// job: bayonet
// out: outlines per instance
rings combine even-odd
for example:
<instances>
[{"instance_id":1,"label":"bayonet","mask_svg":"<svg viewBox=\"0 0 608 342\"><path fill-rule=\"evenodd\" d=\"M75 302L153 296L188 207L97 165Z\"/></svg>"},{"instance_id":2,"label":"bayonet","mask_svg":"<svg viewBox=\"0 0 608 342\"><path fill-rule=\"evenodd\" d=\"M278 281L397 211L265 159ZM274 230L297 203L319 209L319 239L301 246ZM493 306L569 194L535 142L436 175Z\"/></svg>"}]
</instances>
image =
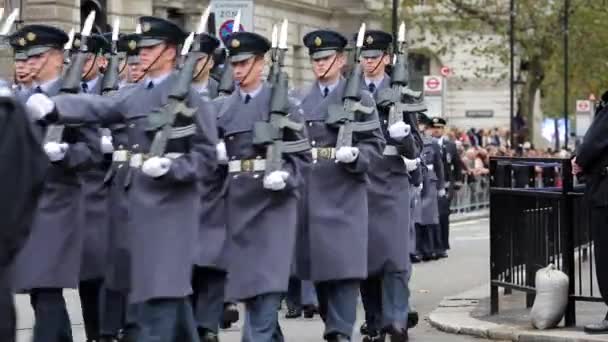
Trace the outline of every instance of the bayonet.
<instances>
[{"instance_id":1,"label":"bayonet","mask_svg":"<svg viewBox=\"0 0 608 342\"><path fill-rule=\"evenodd\" d=\"M184 56L188 55L189 52L191 48L194 38L194 32L191 32L189 36L185 39L181 52L181 55Z\"/></svg>"},{"instance_id":2,"label":"bayonet","mask_svg":"<svg viewBox=\"0 0 608 342\"><path fill-rule=\"evenodd\" d=\"M75 31L74 28L71 28L68 35L68 41L64 46L64 51L68 51L72 49L74 39L75 35Z\"/></svg>"},{"instance_id":3,"label":"bayonet","mask_svg":"<svg viewBox=\"0 0 608 342\"><path fill-rule=\"evenodd\" d=\"M281 26L279 42L278 48L282 50L287 50L288 48L287 44L288 34L288 20L284 19Z\"/></svg>"},{"instance_id":4,"label":"bayonet","mask_svg":"<svg viewBox=\"0 0 608 342\"><path fill-rule=\"evenodd\" d=\"M235 33L240 31L241 19L241 10L238 10L237 14L234 20L233 25L232 33Z\"/></svg>"},{"instance_id":5,"label":"bayonet","mask_svg":"<svg viewBox=\"0 0 608 342\"><path fill-rule=\"evenodd\" d=\"M142 34L142 27L141 23L139 23L136 25L135 34Z\"/></svg>"},{"instance_id":6,"label":"bayonet","mask_svg":"<svg viewBox=\"0 0 608 342\"><path fill-rule=\"evenodd\" d=\"M15 8L7 18L3 25L1 31L0 29L0 34L1 36L5 36L8 34L12 27L19 14L19 8Z\"/></svg>"},{"instance_id":7,"label":"bayonet","mask_svg":"<svg viewBox=\"0 0 608 342\"><path fill-rule=\"evenodd\" d=\"M4 14L4 7L0 7L0 19L3 18Z\"/></svg>"},{"instance_id":8,"label":"bayonet","mask_svg":"<svg viewBox=\"0 0 608 342\"><path fill-rule=\"evenodd\" d=\"M112 36L112 41L113 43L118 42L119 38L120 26L120 20L119 18L115 18L113 27Z\"/></svg>"},{"instance_id":9,"label":"bayonet","mask_svg":"<svg viewBox=\"0 0 608 342\"><path fill-rule=\"evenodd\" d=\"M276 24L273 25L272 34L271 45L272 49L277 49L278 47L278 29Z\"/></svg>"},{"instance_id":10,"label":"bayonet","mask_svg":"<svg viewBox=\"0 0 608 342\"><path fill-rule=\"evenodd\" d=\"M208 21L210 16L212 7L211 3L206 9L201 16L201 17L198 28L196 32L197 34L201 34L206 32L207 30Z\"/></svg>"},{"instance_id":11,"label":"bayonet","mask_svg":"<svg viewBox=\"0 0 608 342\"><path fill-rule=\"evenodd\" d=\"M95 20L96 13L93 9L89 14L85 20L81 33L81 36L88 37L91 35L92 28Z\"/></svg>"}]
</instances>

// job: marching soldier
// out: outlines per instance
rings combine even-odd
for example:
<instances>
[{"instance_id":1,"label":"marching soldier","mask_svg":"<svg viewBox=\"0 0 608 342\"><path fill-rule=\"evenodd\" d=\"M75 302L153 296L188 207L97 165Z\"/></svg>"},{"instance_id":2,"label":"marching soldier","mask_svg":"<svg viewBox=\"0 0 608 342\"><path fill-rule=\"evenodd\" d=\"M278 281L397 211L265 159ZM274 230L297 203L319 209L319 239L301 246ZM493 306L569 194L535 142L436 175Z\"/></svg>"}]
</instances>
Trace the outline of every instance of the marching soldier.
<instances>
[{"instance_id":1,"label":"marching soldier","mask_svg":"<svg viewBox=\"0 0 608 342\"><path fill-rule=\"evenodd\" d=\"M137 324L141 327L136 341L199 341L188 296L191 294L191 277L199 225L200 194L197 185L215 169L217 135L215 121L209 108L190 88L191 75L172 74L178 53L176 46L184 41L185 32L173 23L163 19L145 16L138 19L143 29L139 41L141 65L147 73L147 77L141 84L124 88L113 96L71 95L60 96L50 99L44 96L31 97L28 102L31 111L48 122L73 123L100 123L106 125L122 122L127 124L129 168L126 172L123 185L127 194L129 209L127 215L131 246L131 281L130 302L139 304ZM178 111L171 126L170 109L163 105L177 99L170 96L183 96L184 101L175 105ZM163 140L168 144L156 147Z\"/></svg>"},{"instance_id":2,"label":"marching soldier","mask_svg":"<svg viewBox=\"0 0 608 342\"><path fill-rule=\"evenodd\" d=\"M33 75L28 65L28 58L25 48L21 45L22 39L21 41L22 36L17 31L8 38L9 43L13 49L14 53L14 63L15 71L13 89L18 99L26 98L32 90L34 82Z\"/></svg>"},{"instance_id":3,"label":"marching soldier","mask_svg":"<svg viewBox=\"0 0 608 342\"><path fill-rule=\"evenodd\" d=\"M79 292L86 335L89 341L97 341L100 337L100 309L102 285L106 268L107 238L108 230L107 201L108 191L103 182L107 168L107 164L103 154L108 152L108 146L99 128L95 127L86 127L81 130L90 140L99 142L99 148L90 152L95 154L94 162L88 170L80 173L83 195L84 224L83 228L85 232L80 275ZM80 87L82 93L101 94L102 75L101 71L102 65L99 56L109 49L109 43L102 35L92 35L87 44L89 52L83 69ZM80 49L81 35L76 33L71 51L75 53Z\"/></svg>"},{"instance_id":4,"label":"marching soldier","mask_svg":"<svg viewBox=\"0 0 608 342\"><path fill-rule=\"evenodd\" d=\"M45 143L44 149L51 162L50 168L31 228L31 234L15 262L15 288L20 292L29 291L35 315L34 342L52 340L72 341L72 337L70 321L61 289L78 287L84 235L83 224L83 210L80 199L82 191L78 172L92 166L92 151L99 147L84 143L79 129L67 127L63 136L63 141ZM26 49L28 57L28 64L32 71L36 84L34 92L48 96L55 96L61 89L61 74L64 62L63 47L68 40L67 34L58 28L44 25L30 25L24 27L18 32L20 45ZM45 133L46 127L38 126L39 137Z\"/></svg>"},{"instance_id":5,"label":"marching soldier","mask_svg":"<svg viewBox=\"0 0 608 342\"><path fill-rule=\"evenodd\" d=\"M211 342L218 341L219 328L222 317L224 302L224 291L226 283L226 260L225 249L227 234L225 211L225 191L227 166L223 162L215 171L213 178L203 181L201 185L201 204L202 208L200 218L199 249L193 274L194 308L198 331L202 342ZM193 88L205 102L217 97L217 82L209 77L209 73L213 65L213 52L220 44L218 39L206 33L202 33L197 37L200 56L194 71ZM225 155L225 147L223 145L221 153Z\"/></svg>"},{"instance_id":6,"label":"marching soldier","mask_svg":"<svg viewBox=\"0 0 608 342\"><path fill-rule=\"evenodd\" d=\"M298 274L300 278L314 280L319 298L319 311L325 323L324 338L329 341L349 341L355 321L359 282L367 277L368 217L368 206L366 185L370 163L380 157L384 143L373 98L366 90L351 89L360 100L362 105L373 110L367 115L354 115L357 124L370 124L371 129L364 132L355 132L351 146L345 145L336 149L339 128L334 124L328 124L332 112L343 107L343 98L347 89L347 82L341 78L341 71L347 61L344 50L348 40L337 32L320 30L308 34L303 38L304 45L308 47L314 73L317 80L303 96L301 105L306 117L306 124L313 148L313 162L306 186L306 235L310 241L301 240L297 242L305 246L298 247L309 257L298 256Z\"/></svg>"},{"instance_id":7,"label":"marching soldier","mask_svg":"<svg viewBox=\"0 0 608 342\"><path fill-rule=\"evenodd\" d=\"M277 165L266 156L271 145L253 144L261 138L255 128L268 122L271 110L270 101L282 91L285 98L280 101L287 105L288 120L296 123L302 120L299 108L292 101L287 99L287 90L276 85L271 88L263 82L264 56L270 48L270 44L266 38L251 32L236 32L231 35L226 43L235 81L239 84L238 90L216 102L219 113L219 128L225 141L228 160L228 169L226 197L227 225L230 236L228 243L229 269L229 278L225 297L245 302L246 313L242 341L254 342L283 341L277 314L283 294L287 291L291 263L295 245L298 188L302 182L301 169L310 159L303 151L310 148L302 133L287 128L276 137L290 143L301 143L300 152L282 153L282 162Z\"/></svg>"},{"instance_id":8,"label":"marching soldier","mask_svg":"<svg viewBox=\"0 0 608 342\"><path fill-rule=\"evenodd\" d=\"M425 128L425 134L423 137L424 146L421 154L421 161L423 165L423 179L420 206L420 219L416 224L416 244L421 260L428 261L437 258L437 243L439 236L439 207L438 209L439 198L446 196L443 174L444 170L441 153L441 146L430 137L428 128L432 126L432 120L426 117L420 121Z\"/></svg>"},{"instance_id":9,"label":"marching soldier","mask_svg":"<svg viewBox=\"0 0 608 342\"><path fill-rule=\"evenodd\" d=\"M401 152L405 149L404 141L410 134L410 127L402 120L388 125L389 108L379 108L381 126L387 143L382 157L372 159L368 173L369 181L368 191L369 219L368 277L361 284L361 293L366 313L367 335L365 340L370 341L384 340L384 334L389 334L392 341L404 341L408 339L407 326L410 272L411 268L409 254L409 231L410 213L408 209L410 186L408 171ZM390 62L389 48L393 41L392 35L381 31L366 31L362 53L364 74L362 86L376 96L385 89L391 87L391 79L385 72L387 66ZM417 151L409 151L412 158Z\"/></svg>"},{"instance_id":10,"label":"marching soldier","mask_svg":"<svg viewBox=\"0 0 608 342\"><path fill-rule=\"evenodd\" d=\"M437 250L438 257L443 258L447 257L447 250L450 249L449 240L449 225L450 203L457 190L463 186L461 181L462 175L461 163L455 143L448 138L445 134L446 119L438 117L432 118L431 131L431 136L437 141L441 148L446 190L447 196L439 197L439 221L440 233L438 241L439 243Z\"/></svg>"}]
</instances>

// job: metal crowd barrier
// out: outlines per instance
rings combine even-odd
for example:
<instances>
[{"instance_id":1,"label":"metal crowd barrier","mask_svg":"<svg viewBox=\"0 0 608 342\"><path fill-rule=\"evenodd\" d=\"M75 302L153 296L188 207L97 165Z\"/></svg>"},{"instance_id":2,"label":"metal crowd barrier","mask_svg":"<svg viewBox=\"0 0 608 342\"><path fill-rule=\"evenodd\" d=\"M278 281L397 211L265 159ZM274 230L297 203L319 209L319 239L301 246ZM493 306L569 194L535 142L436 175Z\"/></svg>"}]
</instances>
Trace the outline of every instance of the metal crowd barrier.
<instances>
[{"instance_id":1,"label":"metal crowd barrier","mask_svg":"<svg viewBox=\"0 0 608 342\"><path fill-rule=\"evenodd\" d=\"M462 187L452 195L452 198L450 208L452 214L465 214L471 212L489 208L490 201L489 190L490 189L489 182L489 176L480 176L472 177L465 174Z\"/></svg>"},{"instance_id":2,"label":"metal crowd barrier","mask_svg":"<svg viewBox=\"0 0 608 342\"><path fill-rule=\"evenodd\" d=\"M490 237L491 314L499 313L499 287L504 288L507 296L514 290L527 292L526 304L528 308L532 306L535 294L535 272L550 263L554 264L569 277L569 299L565 317L565 326L572 326L576 324L575 305L576 301L601 301L595 280L592 243L593 237L589 221L589 207L579 187L575 187L569 159L529 158L513 158L495 157L490 160Z\"/></svg>"}]
</instances>

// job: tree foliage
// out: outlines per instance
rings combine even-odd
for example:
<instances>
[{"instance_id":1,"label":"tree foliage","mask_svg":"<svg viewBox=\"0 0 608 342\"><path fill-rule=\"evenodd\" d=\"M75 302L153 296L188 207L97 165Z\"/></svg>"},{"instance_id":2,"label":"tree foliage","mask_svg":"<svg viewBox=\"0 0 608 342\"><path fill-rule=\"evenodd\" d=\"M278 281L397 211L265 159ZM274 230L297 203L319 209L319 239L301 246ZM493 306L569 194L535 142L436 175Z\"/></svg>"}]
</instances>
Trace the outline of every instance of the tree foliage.
<instances>
[{"instance_id":1,"label":"tree foliage","mask_svg":"<svg viewBox=\"0 0 608 342\"><path fill-rule=\"evenodd\" d=\"M427 47L435 54L449 57L451 51L467 48L470 54L499 62L482 64L473 62L473 76L509 82L509 45L510 21L509 0L402 0L402 16L412 29L417 29L419 38L414 43ZM565 0L515 0L515 20L514 31L516 51L516 71L524 82L518 95L519 111L531 127L535 95L541 89L543 112L550 116L563 116L564 83L563 50ZM569 21L570 87L568 112L574 113L575 99L588 97L589 93L600 94L608 85L608 63L605 57L608 52L608 31L604 30L602 23L608 22L608 0L570 0Z\"/></svg>"}]
</instances>

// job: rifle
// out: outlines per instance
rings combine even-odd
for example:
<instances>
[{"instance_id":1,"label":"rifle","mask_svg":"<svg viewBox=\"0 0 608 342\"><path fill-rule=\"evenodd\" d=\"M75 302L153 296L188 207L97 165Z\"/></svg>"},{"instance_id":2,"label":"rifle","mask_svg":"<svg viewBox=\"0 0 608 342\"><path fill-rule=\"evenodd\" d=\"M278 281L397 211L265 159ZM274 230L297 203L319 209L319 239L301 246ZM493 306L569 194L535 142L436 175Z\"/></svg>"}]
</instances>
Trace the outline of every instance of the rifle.
<instances>
[{"instance_id":1,"label":"rifle","mask_svg":"<svg viewBox=\"0 0 608 342\"><path fill-rule=\"evenodd\" d=\"M366 26L363 22L358 34L356 48L354 52L354 61L353 68L346 82L342 104L333 104L328 107L328 117L326 120L327 125L339 126L336 149L345 146L352 146L353 142L353 133L371 131L380 128L379 120L358 122L356 115L365 116L371 115L374 111L374 107L367 107L361 104L360 89L360 83L363 73L361 64L359 63L361 50L365 33Z\"/></svg>"},{"instance_id":2,"label":"rifle","mask_svg":"<svg viewBox=\"0 0 608 342\"><path fill-rule=\"evenodd\" d=\"M225 49L226 56L222 73L219 83L218 89L220 97L225 97L231 95L234 91L235 87L233 77L233 71L230 63L228 57L228 51L229 50ZM233 24L232 33L239 32L240 28L241 18L241 11L239 10L234 20Z\"/></svg>"},{"instance_id":3,"label":"rifle","mask_svg":"<svg viewBox=\"0 0 608 342\"><path fill-rule=\"evenodd\" d=\"M298 123L287 118L289 111L289 103L288 92L289 86L287 73L282 70L287 49L287 32L288 22L285 18L281 27L280 40L277 36L277 29L276 24L273 29L272 44L272 70L274 70L274 75L272 79L270 105L270 113L268 121L257 122L254 124L253 137L253 144L266 146L266 163L265 176L273 172L282 170L283 162L283 154L302 152L310 149L310 145L307 138L294 141L283 141L284 130L289 129L295 132L301 132L305 126L301 123Z\"/></svg>"},{"instance_id":4,"label":"rifle","mask_svg":"<svg viewBox=\"0 0 608 342\"><path fill-rule=\"evenodd\" d=\"M191 88L193 74L199 59L203 55L200 51L200 41L199 37L205 30L211 7L209 6L201 17L201 21L196 32L192 32L185 41L180 55L186 58L178 73L177 78L170 91L167 104L161 108L150 113L148 131L156 131L155 135L150 148L150 155L153 157L162 157L165 153L168 142L174 135L184 136L189 134L188 129L182 129L183 132L175 133L173 127L178 114L189 118L193 116L197 109L188 107L186 101ZM189 50L194 44L194 49Z\"/></svg>"},{"instance_id":5,"label":"rifle","mask_svg":"<svg viewBox=\"0 0 608 342\"><path fill-rule=\"evenodd\" d=\"M70 94L74 94L79 93L81 88L82 74L84 66L88 57L89 50L88 52L87 42L91 32L95 17L95 11L91 11L89 15L86 19L81 32L81 44L80 49L76 54L71 63L62 80L62 87L59 93ZM44 139L44 143L53 142L60 143L63 139L63 134L65 129L65 125L50 125ZM72 48L66 44L66 48ZM71 41L67 43L71 45ZM73 35L71 40L73 41Z\"/></svg>"},{"instance_id":6,"label":"rifle","mask_svg":"<svg viewBox=\"0 0 608 342\"><path fill-rule=\"evenodd\" d=\"M428 110L421 97L421 93L409 89L408 55L406 37L405 23L402 23L399 30L398 41L398 48L395 52L394 61L391 74L391 88L386 88L379 92L378 97L378 104L382 106L389 106L388 127L400 121L404 122L410 126L413 138L409 136L405 138L404 145L404 156L409 159L415 158L422 149L423 145L422 137L418 129L416 114Z\"/></svg>"},{"instance_id":7,"label":"rifle","mask_svg":"<svg viewBox=\"0 0 608 342\"><path fill-rule=\"evenodd\" d=\"M102 95L106 95L114 91L118 90L119 80L119 60L118 50L119 28L120 22L118 18L116 18L114 23L112 35L111 47L110 56L106 72L103 78L101 87Z\"/></svg>"}]
</instances>

